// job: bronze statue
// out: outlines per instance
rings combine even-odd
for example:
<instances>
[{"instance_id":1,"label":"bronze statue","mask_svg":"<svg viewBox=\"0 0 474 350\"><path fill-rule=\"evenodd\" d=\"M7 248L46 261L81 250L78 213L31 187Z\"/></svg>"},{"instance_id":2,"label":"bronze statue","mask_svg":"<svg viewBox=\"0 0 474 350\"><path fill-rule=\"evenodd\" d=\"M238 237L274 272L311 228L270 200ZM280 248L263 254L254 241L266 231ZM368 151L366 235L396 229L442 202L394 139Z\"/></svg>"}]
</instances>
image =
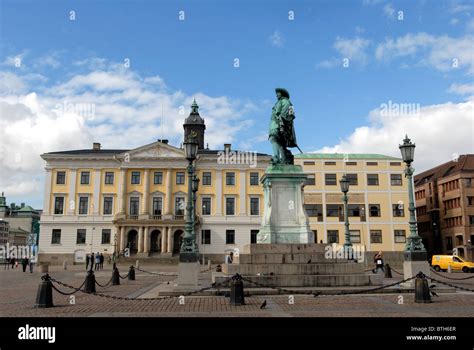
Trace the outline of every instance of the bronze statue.
<instances>
[{"instance_id":1,"label":"bronze statue","mask_svg":"<svg viewBox=\"0 0 474 350\"><path fill-rule=\"evenodd\" d=\"M297 144L293 121L295 118L293 106L289 98L289 94L287 90L282 88L276 88L275 91L278 100L273 107L269 128L269 139L272 145L273 153L272 159L271 161L273 165L280 164L294 164L294 158L289 148L297 147L301 151Z\"/></svg>"}]
</instances>

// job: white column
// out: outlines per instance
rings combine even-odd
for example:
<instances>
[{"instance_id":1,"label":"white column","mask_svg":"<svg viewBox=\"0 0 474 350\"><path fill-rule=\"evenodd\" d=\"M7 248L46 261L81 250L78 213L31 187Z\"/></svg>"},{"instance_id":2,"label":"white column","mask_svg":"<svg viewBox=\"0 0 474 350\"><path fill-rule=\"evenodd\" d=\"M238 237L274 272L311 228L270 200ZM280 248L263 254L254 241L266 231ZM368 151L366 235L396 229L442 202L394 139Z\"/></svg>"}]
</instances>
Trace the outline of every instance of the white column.
<instances>
[{"instance_id":1,"label":"white column","mask_svg":"<svg viewBox=\"0 0 474 350\"><path fill-rule=\"evenodd\" d=\"M142 214L148 215L149 213L149 171L150 170L146 169L144 171L144 190L142 208Z\"/></svg>"},{"instance_id":2,"label":"white column","mask_svg":"<svg viewBox=\"0 0 474 350\"><path fill-rule=\"evenodd\" d=\"M239 176L239 181L240 187L239 194L240 204L239 215L244 216L246 215L247 195L246 197L246 172L243 170L241 170Z\"/></svg>"},{"instance_id":3,"label":"white column","mask_svg":"<svg viewBox=\"0 0 474 350\"><path fill-rule=\"evenodd\" d=\"M172 227L167 227L167 253L172 253L173 249L172 229Z\"/></svg>"},{"instance_id":4,"label":"white column","mask_svg":"<svg viewBox=\"0 0 474 350\"><path fill-rule=\"evenodd\" d=\"M149 249L150 245L149 229L148 225L144 230L144 247L143 251L146 253L149 253L150 247Z\"/></svg>"},{"instance_id":5,"label":"white column","mask_svg":"<svg viewBox=\"0 0 474 350\"><path fill-rule=\"evenodd\" d=\"M75 215L77 208L78 210L78 205L76 197L76 179L77 171L76 169L72 169L70 170L69 171L69 175L67 180L69 189L68 191L69 195L69 202L68 200L66 211L67 215Z\"/></svg>"},{"instance_id":6,"label":"white column","mask_svg":"<svg viewBox=\"0 0 474 350\"><path fill-rule=\"evenodd\" d=\"M168 215L172 214L173 210L172 201L172 169L167 169L166 176L166 203L165 214Z\"/></svg>"},{"instance_id":7,"label":"white column","mask_svg":"<svg viewBox=\"0 0 474 350\"><path fill-rule=\"evenodd\" d=\"M118 194L119 208L119 213L121 214L125 214L126 212L126 169L121 169L120 174L120 182Z\"/></svg>"},{"instance_id":8,"label":"white column","mask_svg":"<svg viewBox=\"0 0 474 350\"><path fill-rule=\"evenodd\" d=\"M215 182L216 180L216 190L215 211L215 215L219 216L222 215L222 171L220 170L216 170L215 173L216 177Z\"/></svg>"},{"instance_id":9,"label":"white column","mask_svg":"<svg viewBox=\"0 0 474 350\"><path fill-rule=\"evenodd\" d=\"M100 195L101 175L101 170L96 168L94 178L93 200L93 215L99 215L100 211Z\"/></svg>"},{"instance_id":10,"label":"white column","mask_svg":"<svg viewBox=\"0 0 474 350\"><path fill-rule=\"evenodd\" d=\"M50 200L51 196L52 178L52 170L48 168L46 168L45 179L44 197L43 206L43 215L49 215L51 211L50 205L51 206Z\"/></svg>"},{"instance_id":11,"label":"white column","mask_svg":"<svg viewBox=\"0 0 474 350\"><path fill-rule=\"evenodd\" d=\"M120 249L122 252L124 248L125 249L126 244L125 239L126 241L125 234L125 226L121 226L120 229Z\"/></svg>"},{"instance_id":12,"label":"white column","mask_svg":"<svg viewBox=\"0 0 474 350\"><path fill-rule=\"evenodd\" d=\"M162 227L161 230L161 253L166 253L167 251L167 227Z\"/></svg>"},{"instance_id":13,"label":"white column","mask_svg":"<svg viewBox=\"0 0 474 350\"><path fill-rule=\"evenodd\" d=\"M144 231L142 226L139 227L138 238L138 253L143 252L143 237Z\"/></svg>"}]
</instances>

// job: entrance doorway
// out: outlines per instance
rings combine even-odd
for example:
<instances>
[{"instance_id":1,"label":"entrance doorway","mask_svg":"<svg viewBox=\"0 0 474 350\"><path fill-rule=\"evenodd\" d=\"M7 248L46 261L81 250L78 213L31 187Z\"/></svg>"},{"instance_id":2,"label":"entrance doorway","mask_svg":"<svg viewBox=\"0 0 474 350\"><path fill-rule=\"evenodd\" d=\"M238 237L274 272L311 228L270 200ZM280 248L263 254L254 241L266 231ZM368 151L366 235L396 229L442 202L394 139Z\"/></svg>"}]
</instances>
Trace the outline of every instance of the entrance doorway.
<instances>
[{"instance_id":1,"label":"entrance doorway","mask_svg":"<svg viewBox=\"0 0 474 350\"><path fill-rule=\"evenodd\" d=\"M173 237L173 254L179 254L184 235L184 232L181 230L176 230Z\"/></svg>"},{"instance_id":2,"label":"entrance doorway","mask_svg":"<svg viewBox=\"0 0 474 350\"><path fill-rule=\"evenodd\" d=\"M150 253L157 253L161 252L161 231L159 230L154 230L151 232L150 239Z\"/></svg>"},{"instance_id":3,"label":"entrance doorway","mask_svg":"<svg viewBox=\"0 0 474 350\"><path fill-rule=\"evenodd\" d=\"M128 232L127 239L127 247L129 250L130 255L134 255L137 253L138 249L137 243L138 233L136 230L131 230Z\"/></svg>"}]
</instances>

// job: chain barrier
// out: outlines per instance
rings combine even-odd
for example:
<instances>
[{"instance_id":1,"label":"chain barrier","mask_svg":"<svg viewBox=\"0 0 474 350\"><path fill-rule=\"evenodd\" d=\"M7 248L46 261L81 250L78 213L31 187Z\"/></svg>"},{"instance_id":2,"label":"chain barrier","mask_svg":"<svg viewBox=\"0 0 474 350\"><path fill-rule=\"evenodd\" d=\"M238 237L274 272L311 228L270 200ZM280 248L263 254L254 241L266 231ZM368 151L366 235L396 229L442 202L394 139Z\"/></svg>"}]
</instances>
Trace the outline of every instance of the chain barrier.
<instances>
[{"instance_id":1,"label":"chain barrier","mask_svg":"<svg viewBox=\"0 0 474 350\"><path fill-rule=\"evenodd\" d=\"M69 296L74 294L80 291L84 291L82 289L85 283L86 283L86 278L83 283L78 288L70 286L68 287L75 290L74 291L70 293L64 292L60 290L53 284L51 284L52 288L62 295ZM43 280L49 280L52 282L56 281L48 275L45 275L48 277L44 278L42 277Z\"/></svg>"},{"instance_id":2,"label":"chain barrier","mask_svg":"<svg viewBox=\"0 0 474 350\"><path fill-rule=\"evenodd\" d=\"M220 265L216 265L218 266L213 267L200 271L200 273L202 273L214 270Z\"/></svg>"},{"instance_id":3,"label":"chain barrier","mask_svg":"<svg viewBox=\"0 0 474 350\"><path fill-rule=\"evenodd\" d=\"M442 275L433 269L431 269L431 273L432 272L437 275L446 279L453 280L457 280L461 281L462 280L466 280L474 278L474 276L471 276L463 278L454 278L448 277L444 275Z\"/></svg>"},{"instance_id":4,"label":"chain barrier","mask_svg":"<svg viewBox=\"0 0 474 350\"><path fill-rule=\"evenodd\" d=\"M110 284L111 284L113 278L111 277L109 281L104 285L102 285L98 282L97 281L96 279L95 282L98 286L103 288L107 288L111 286Z\"/></svg>"},{"instance_id":5,"label":"chain barrier","mask_svg":"<svg viewBox=\"0 0 474 350\"><path fill-rule=\"evenodd\" d=\"M446 282L443 282L432 277L430 277L426 276L426 278L430 279L430 280L441 284L446 285L453 288L463 290L463 291L474 292L474 289L471 289L464 287L457 286Z\"/></svg>"},{"instance_id":6,"label":"chain barrier","mask_svg":"<svg viewBox=\"0 0 474 350\"><path fill-rule=\"evenodd\" d=\"M146 273L154 275L163 276L177 276L177 274L172 274L160 273L152 272L140 269L141 268L136 268L134 269L145 273Z\"/></svg>"},{"instance_id":7,"label":"chain barrier","mask_svg":"<svg viewBox=\"0 0 474 350\"><path fill-rule=\"evenodd\" d=\"M399 275L403 276L405 274L396 270L392 267L391 266L391 271L394 272Z\"/></svg>"},{"instance_id":8,"label":"chain barrier","mask_svg":"<svg viewBox=\"0 0 474 350\"><path fill-rule=\"evenodd\" d=\"M119 273L119 277L122 279L124 279L128 278L129 274L130 276L130 271L127 275L123 276L122 277Z\"/></svg>"},{"instance_id":9,"label":"chain barrier","mask_svg":"<svg viewBox=\"0 0 474 350\"><path fill-rule=\"evenodd\" d=\"M284 292L292 294L315 295L342 295L361 294L370 293L379 290L398 285L407 282L416 278L416 275L412 277L407 279L371 289L356 291L343 292L335 293L326 293L318 291L316 292L306 291L294 290L283 288L265 285L248 279L243 277L241 277L243 281L256 285L263 288L269 288L273 289L278 290L278 293Z\"/></svg>"},{"instance_id":10,"label":"chain barrier","mask_svg":"<svg viewBox=\"0 0 474 350\"><path fill-rule=\"evenodd\" d=\"M86 294L91 295L97 296L109 299L118 300L136 300L145 301L170 299L174 298L178 298L182 296L189 296L200 293L207 290L222 286L222 285L227 283L231 281L233 277L230 277L223 281L218 283L219 284L214 284L209 287L205 287L198 290L174 296L167 296L151 298L144 298L132 297L134 298L128 297L123 297L103 294L101 293L88 293L83 290L79 288L76 288L72 286L57 280L49 276L49 280L62 286L75 290L76 291L70 294L75 294L78 290ZM64 294L61 292L53 285L53 288L59 292L64 295L71 295L69 294ZM84 285L85 281L84 282L81 287Z\"/></svg>"}]
</instances>

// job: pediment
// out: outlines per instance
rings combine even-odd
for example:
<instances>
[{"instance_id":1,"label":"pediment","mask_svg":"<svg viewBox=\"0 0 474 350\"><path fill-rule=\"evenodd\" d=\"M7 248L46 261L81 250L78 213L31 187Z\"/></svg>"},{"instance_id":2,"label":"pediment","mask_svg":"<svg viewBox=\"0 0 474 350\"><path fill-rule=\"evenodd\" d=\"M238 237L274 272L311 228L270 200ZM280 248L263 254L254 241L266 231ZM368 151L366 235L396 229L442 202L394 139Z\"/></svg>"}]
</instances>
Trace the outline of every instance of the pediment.
<instances>
[{"instance_id":1,"label":"pediment","mask_svg":"<svg viewBox=\"0 0 474 350\"><path fill-rule=\"evenodd\" d=\"M184 159L184 150L179 148L158 142L152 143L120 154L120 158L124 159L129 158L129 160L134 159L144 159L169 158Z\"/></svg>"}]
</instances>

